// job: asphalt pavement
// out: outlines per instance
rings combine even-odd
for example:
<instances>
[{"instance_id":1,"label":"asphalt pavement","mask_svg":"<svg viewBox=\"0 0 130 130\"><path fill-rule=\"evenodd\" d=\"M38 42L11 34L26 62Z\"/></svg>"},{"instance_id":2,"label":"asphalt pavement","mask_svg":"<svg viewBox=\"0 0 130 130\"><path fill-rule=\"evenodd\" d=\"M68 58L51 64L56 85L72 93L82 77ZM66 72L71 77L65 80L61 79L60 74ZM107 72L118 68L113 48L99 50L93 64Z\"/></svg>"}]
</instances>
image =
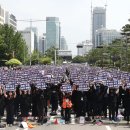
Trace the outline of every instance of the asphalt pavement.
<instances>
[{"instance_id":1,"label":"asphalt pavement","mask_svg":"<svg viewBox=\"0 0 130 130\"><path fill-rule=\"evenodd\" d=\"M51 125L43 124L45 125L41 125L34 127L36 128L32 128L32 130L128 130L130 129L130 125L119 125L113 124L107 125L109 124L105 125L105 124L100 126L91 124L77 124L73 125L69 124L65 125L67 124L63 125ZM3 129L10 130L30 130L29 128L25 129L17 127L18 126L15 126L11 127L7 127Z\"/></svg>"}]
</instances>

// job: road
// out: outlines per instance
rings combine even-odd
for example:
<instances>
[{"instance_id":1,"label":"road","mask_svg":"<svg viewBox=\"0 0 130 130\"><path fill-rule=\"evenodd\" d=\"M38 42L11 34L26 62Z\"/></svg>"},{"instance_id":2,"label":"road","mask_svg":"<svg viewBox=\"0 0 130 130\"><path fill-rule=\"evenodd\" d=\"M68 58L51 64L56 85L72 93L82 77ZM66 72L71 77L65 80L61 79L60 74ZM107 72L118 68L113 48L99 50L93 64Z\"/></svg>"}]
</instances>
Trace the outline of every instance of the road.
<instances>
[{"instance_id":1,"label":"road","mask_svg":"<svg viewBox=\"0 0 130 130\"><path fill-rule=\"evenodd\" d=\"M64 124L66 125L47 125L45 124L41 126L37 126L34 128L31 129L34 130L128 130L130 129L130 125L119 125L111 124L109 125L110 124L105 125L97 126L99 125L87 124L77 124L73 125L69 124L70 125L66 124L68 125ZM11 127L7 127L3 129L10 130L30 130L28 129L19 128L15 126Z\"/></svg>"}]
</instances>

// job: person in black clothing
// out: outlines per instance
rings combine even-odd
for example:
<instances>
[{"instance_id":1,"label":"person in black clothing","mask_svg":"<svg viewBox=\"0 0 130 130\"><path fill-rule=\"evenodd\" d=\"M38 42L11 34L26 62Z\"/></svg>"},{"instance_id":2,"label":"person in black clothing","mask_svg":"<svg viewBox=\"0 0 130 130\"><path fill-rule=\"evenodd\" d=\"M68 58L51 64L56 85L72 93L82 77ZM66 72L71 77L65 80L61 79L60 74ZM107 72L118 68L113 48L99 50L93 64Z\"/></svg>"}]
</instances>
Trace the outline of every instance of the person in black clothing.
<instances>
[{"instance_id":1,"label":"person in black clothing","mask_svg":"<svg viewBox=\"0 0 130 130\"><path fill-rule=\"evenodd\" d=\"M107 92L108 86L104 86L103 89L103 97L102 104L103 102L102 106L103 104L102 108L102 112L104 117L107 118L107 114L108 102L108 96Z\"/></svg>"},{"instance_id":2,"label":"person in black clothing","mask_svg":"<svg viewBox=\"0 0 130 130\"><path fill-rule=\"evenodd\" d=\"M40 90L39 88L37 98L37 106L38 118L38 122L42 124L44 123L44 121L46 114L45 109L47 104L46 103L45 99L44 90Z\"/></svg>"},{"instance_id":3,"label":"person in black clothing","mask_svg":"<svg viewBox=\"0 0 130 130\"><path fill-rule=\"evenodd\" d=\"M124 106L126 114L126 119L128 124L129 124L130 110L130 88L127 88L124 96Z\"/></svg>"},{"instance_id":4,"label":"person in black clothing","mask_svg":"<svg viewBox=\"0 0 130 130\"><path fill-rule=\"evenodd\" d=\"M125 90L124 86L119 86L119 91L117 99L116 112L116 118L118 116L118 112L119 106L122 106L123 104L125 92Z\"/></svg>"},{"instance_id":5,"label":"person in black clothing","mask_svg":"<svg viewBox=\"0 0 130 130\"><path fill-rule=\"evenodd\" d=\"M77 91L78 87L78 86L74 84L73 85L72 90L73 88L72 94L72 98L73 110L76 115L77 118L78 116L78 89Z\"/></svg>"},{"instance_id":6,"label":"person in black clothing","mask_svg":"<svg viewBox=\"0 0 130 130\"><path fill-rule=\"evenodd\" d=\"M20 98L20 106L21 112L21 116L23 119L24 121L26 119L27 122L27 118L29 114L30 106L30 95L27 90L23 90L25 91L22 91Z\"/></svg>"},{"instance_id":7,"label":"person in black clothing","mask_svg":"<svg viewBox=\"0 0 130 130\"><path fill-rule=\"evenodd\" d=\"M95 97L96 93L96 89L94 85L95 84L90 84L89 89L87 94L88 102L88 117L90 118L91 115L94 120L95 112L95 107L96 95ZM95 120L94 121L95 123Z\"/></svg>"},{"instance_id":8,"label":"person in black clothing","mask_svg":"<svg viewBox=\"0 0 130 130\"><path fill-rule=\"evenodd\" d=\"M6 93L6 92L5 90L4 95L6 99L6 113L7 111L6 121L9 126L12 126L14 122L14 100L16 97L16 92L14 93L10 91L11 92Z\"/></svg>"},{"instance_id":9,"label":"person in black clothing","mask_svg":"<svg viewBox=\"0 0 130 130\"><path fill-rule=\"evenodd\" d=\"M119 90L118 88L117 90L114 88L108 88L108 101L109 115L109 120L116 121L116 112L117 98Z\"/></svg>"},{"instance_id":10,"label":"person in black clothing","mask_svg":"<svg viewBox=\"0 0 130 130\"><path fill-rule=\"evenodd\" d=\"M54 86L53 85L52 90L50 97L50 104L52 105L52 109L51 113L56 114L56 112L58 108L58 94L56 90L56 87Z\"/></svg>"},{"instance_id":11,"label":"person in black clothing","mask_svg":"<svg viewBox=\"0 0 130 130\"><path fill-rule=\"evenodd\" d=\"M5 103L5 99L1 86L0 89L0 124L1 122L1 117L4 116L4 111Z\"/></svg>"},{"instance_id":12,"label":"person in black clothing","mask_svg":"<svg viewBox=\"0 0 130 130\"><path fill-rule=\"evenodd\" d=\"M20 86L19 84L16 88L16 96L14 104L15 102L15 109L14 107L15 111L15 116L18 117L19 113L18 115L20 103Z\"/></svg>"},{"instance_id":13,"label":"person in black clothing","mask_svg":"<svg viewBox=\"0 0 130 130\"><path fill-rule=\"evenodd\" d=\"M38 117L37 105L38 101L38 89L34 89L36 90L32 91L31 95L32 99L32 116L34 117L34 121L36 117Z\"/></svg>"},{"instance_id":14,"label":"person in black clothing","mask_svg":"<svg viewBox=\"0 0 130 130\"><path fill-rule=\"evenodd\" d=\"M78 91L77 100L77 117L84 116L85 118L86 114L86 97L85 92L81 91Z\"/></svg>"},{"instance_id":15,"label":"person in black clothing","mask_svg":"<svg viewBox=\"0 0 130 130\"><path fill-rule=\"evenodd\" d=\"M97 83L96 85L96 89L95 102L95 109L94 107L95 113L95 117L96 115L99 119L99 123L100 121L102 124L101 118L102 114L103 102L103 97L104 89L104 85L101 83Z\"/></svg>"}]
</instances>

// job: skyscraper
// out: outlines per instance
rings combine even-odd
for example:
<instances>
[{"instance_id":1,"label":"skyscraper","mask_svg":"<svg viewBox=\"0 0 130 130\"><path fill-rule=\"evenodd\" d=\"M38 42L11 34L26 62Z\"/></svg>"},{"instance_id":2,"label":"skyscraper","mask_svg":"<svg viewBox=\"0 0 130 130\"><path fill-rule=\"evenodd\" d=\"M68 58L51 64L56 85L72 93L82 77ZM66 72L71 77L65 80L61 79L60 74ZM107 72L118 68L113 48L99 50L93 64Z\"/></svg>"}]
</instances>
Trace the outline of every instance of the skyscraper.
<instances>
[{"instance_id":1,"label":"skyscraper","mask_svg":"<svg viewBox=\"0 0 130 130\"><path fill-rule=\"evenodd\" d=\"M34 33L34 50L38 50L38 29L35 27L31 27L31 29ZM30 27L28 27L24 30L30 31Z\"/></svg>"},{"instance_id":2,"label":"skyscraper","mask_svg":"<svg viewBox=\"0 0 130 130\"><path fill-rule=\"evenodd\" d=\"M121 39L122 36L121 33L113 29L110 29L102 28L97 30L95 36L96 34L95 39L95 41L96 45L100 46L102 44L106 45L111 44L114 40L119 39Z\"/></svg>"},{"instance_id":3,"label":"skyscraper","mask_svg":"<svg viewBox=\"0 0 130 130\"><path fill-rule=\"evenodd\" d=\"M12 27L13 27L13 28L16 32L17 28L17 21L15 16L8 11L6 11L3 7L2 8L0 4L0 24L3 24L1 25L6 24L7 24Z\"/></svg>"},{"instance_id":4,"label":"skyscraper","mask_svg":"<svg viewBox=\"0 0 130 130\"><path fill-rule=\"evenodd\" d=\"M5 20L5 15L4 10L0 5L0 24L4 24Z\"/></svg>"},{"instance_id":5,"label":"skyscraper","mask_svg":"<svg viewBox=\"0 0 130 130\"><path fill-rule=\"evenodd\" d=\"M28 50L28 54L29 54L33 53L34 49L34 32L31 30L22 30L24 31L19 31L21 34L26 43Z\"/></svg>"},{"instance_id":6,"label":"skyscraper","mask_svg":"<svg viewBox=\"0 0 130 130\"><path fill-rule=\"evenodd\" d=\"M93 9L92 18L92 41L94 49L96 47L97 47L96 43L95 42L95 38L96 30L97 30L104 27L105 29L106 27L106 9L102 7L96 7Z\"/></svg>"},{"instance_id":7,"label":"skyscraper","mask_svg":"<svg viewBox=\"0 0 130 130\"><path fill-rule=\"evenodd\" d=\"M14 30L17 30L17 22L16 17L12 14L11 14L7 11L5 11L5 24L7 24L13 27Z\"/></svg>"},{"instance_id":8,"label":"skyscraper","mask_svg":"<svg viewBox=\"0 0 130 130\"><path fill-rule=\"evenodd\" d=\"M47 17L46 20L46 46L45 50L46 50L52 47L59 48L60 44L60 25L59 18L55 17Z\"/></svg>"},{"instance_id":9,"label":"skyscraper","mask_svg":"<svg viewBox=\"0 0 130 130\"><path fill-rule=\"evenodd\" d=\"M67 50L68 48L66 40L64 36L61 36L60 45L60 50Z\"/></svg>"}]
</instances>

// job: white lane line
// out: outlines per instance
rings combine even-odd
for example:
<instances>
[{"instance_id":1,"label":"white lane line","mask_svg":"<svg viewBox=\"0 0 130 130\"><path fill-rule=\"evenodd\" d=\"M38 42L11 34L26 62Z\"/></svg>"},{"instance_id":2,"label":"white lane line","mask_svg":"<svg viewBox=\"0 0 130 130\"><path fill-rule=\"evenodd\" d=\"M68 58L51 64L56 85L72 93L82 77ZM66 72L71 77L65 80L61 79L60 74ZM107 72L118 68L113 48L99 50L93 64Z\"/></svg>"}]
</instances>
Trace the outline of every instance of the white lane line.
<instances>
[{"instance_id":1,"label":"white lane line","mask_svg":"<svg viewBox=\"0 0 130 130\"><path fill-rule=\"evenodd\" d=\"M105 126L107 130L113 130L109 127L111 126Z\"/></svg>"}]
</instances>

